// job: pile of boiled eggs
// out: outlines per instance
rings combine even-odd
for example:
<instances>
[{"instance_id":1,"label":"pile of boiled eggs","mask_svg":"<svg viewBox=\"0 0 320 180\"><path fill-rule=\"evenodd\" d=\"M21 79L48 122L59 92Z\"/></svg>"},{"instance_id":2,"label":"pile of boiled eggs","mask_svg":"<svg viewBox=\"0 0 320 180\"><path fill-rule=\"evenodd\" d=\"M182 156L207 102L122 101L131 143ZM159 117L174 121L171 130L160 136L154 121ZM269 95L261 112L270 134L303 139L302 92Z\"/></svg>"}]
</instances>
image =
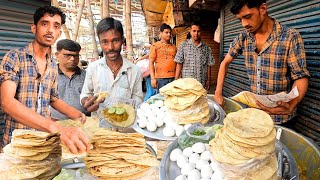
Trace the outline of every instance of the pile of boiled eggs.
<instances>
[{"instance_id":1,"label":"pile of boiled eggs","mask_svg":"<svg viewBox=\"0 0 320 180\"><path fill-rule=\"evenodd\" d=\"M155 100L153 104L149 104L148 102L143 102L137 110L137 122L140 128L144 129L145 128L149 131L153 132L157 130L157 128L163 127L164 125L163 131L163 135L167 137L179 136L183 131L184 130L191 126L191 124L188 124L184 126L180 125L179 125L174 121L167 108L164 104L164 100Z\"/></svg>"},{"instance_id":2,"label":"pile of boiled eggs","mask_svg":"<svg viewBox=\"0 0 320 180\"><path fill-rule=\"evenodd\" d=\"M217 163L211 158L213 158L212 154L209 149L209 145L200 142L196 142L192 147L187 147L182 151L179 147L173 150L170 155L170 160L177 163L177 165L181 170L181 175L177 176L174 180L222 180L223 176L222 172L217 168Z\"/></svg>"}]
</instances>

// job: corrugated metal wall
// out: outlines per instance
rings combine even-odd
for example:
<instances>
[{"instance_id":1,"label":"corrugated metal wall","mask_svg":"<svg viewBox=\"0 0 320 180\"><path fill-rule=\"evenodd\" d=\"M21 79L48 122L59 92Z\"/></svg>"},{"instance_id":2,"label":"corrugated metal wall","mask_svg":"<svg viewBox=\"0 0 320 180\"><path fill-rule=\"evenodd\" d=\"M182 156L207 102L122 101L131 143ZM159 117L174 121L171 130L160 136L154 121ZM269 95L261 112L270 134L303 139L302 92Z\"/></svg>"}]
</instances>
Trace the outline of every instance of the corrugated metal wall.
<instances>
[{"instance_id":1,"label":"corrugated metal wall","mask_svg":"<svg viewBox=\"0 0 320 180\"><path fill-rule=\"evenodd\" d=\"M28 44L34 37L31 31L31 25L33 22L33 15L36 9L41 6L50 5L50 0L13 0L0 0L0 62L1 62L6 52L14 48L18 47L22 47ZM2 131L4 124L3 117L3 113L0 107L0 139L2 139L3 132Z\"/></svg>"},{"instance_id":2,"label":"corrugated metal wall","mask_svg":"<svg viewBox=\"0 0 320 180\"><path fill-rule=\"evenodd\" d=\"M22 47L24 46L33 39L33 35L31 31L31 25L33 22L33 15L35 11L38 7L46 5L50 5L50 1L32 0L13 0L15 1L9 0L1 0L0 3L0 58L1 62L5 53L11 49L17 47Z\"/></svg>"},{"instance_id":3,"label":"corrugated metal wall","mask_svg":"<svg viewBox=\"0 0 320 180\"><path fill-rule=\"evenodd\" d=\"M309 89L304 99L298 107L299 119L296 129L307 136L310 137L318 142L320 141L320 67L320 0L268 0L267 2L269 15L275 18L283 24L296 29L299 31L303 38L305 46L307 58L307 65L312 77L309 82ZM243 57L243 55L236 60L233 61L229 68L223 91L225 96L232 96L243 90L250 90ZM223 26L223 43L221 49L223 49L223 55L226 55L229 48L229 45L236 35L243 29L237 19L231 14L230 9L231 5L229 3L222 11L222 16L224 21Z\"/></svg>"},{"instance_id":4,"label":"corrugated metal wall","mask_svg":"<svg viewBox=\"0 0 320 180\"><path fill-rule=\"evenodd\" d=\"M220 44L213 41L215 29L207 29L203 28L201 32L201 39L211 48L213 56L215 60L215 63L211 69L211 77L210 79L212 84L210 88L209 93L213 93L216 86L218 72L220 63L219 58ZM178 34L177 33L176 41L176 45L178 49L180 45L184 40L185 42L187 34L190 30L190 28L186 28L186 29Z\"/></svg>"}]
</instances>

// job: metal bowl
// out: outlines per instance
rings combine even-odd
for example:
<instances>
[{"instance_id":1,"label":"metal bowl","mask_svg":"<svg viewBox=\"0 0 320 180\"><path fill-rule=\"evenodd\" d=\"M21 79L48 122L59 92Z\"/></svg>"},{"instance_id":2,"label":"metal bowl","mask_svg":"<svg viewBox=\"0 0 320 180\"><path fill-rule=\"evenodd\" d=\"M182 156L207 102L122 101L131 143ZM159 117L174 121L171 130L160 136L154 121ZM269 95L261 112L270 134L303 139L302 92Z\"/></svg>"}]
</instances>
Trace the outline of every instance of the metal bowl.
<instances>
[{"instance_id":1,"label":"metal bowl","mask_svg":"<svg viewBox=\"0 0 320 180\"><path fill-rule=\"evenodd\" d=\"M231 112L235 112L241 109L244 109L245 107L239 103L231 99L224 97L225 103L223 106L224 107L222 107L226 114L230 113ZM209 94L207 95L208 99L214 100L214 96L213 94Z\"/></svg>"},{"instance_id":2,"label":"metal bowl","mask_svg":"<svg viewBox=\"0 0 320 180\"><path fill-rule=\"evenodd\" d=\"M177 140L174 140L167 149L161 161L160 166L160 180L174 180L177 176L181 174L181 169L177 166L176 162L172 162L170 159L170 155L173 150L177 148L178 148L178 144ZM299 179L298 169L297 166L296 162L292 155L285 145L280 142L281 141L276 141L276 151L275 149L276 155L281 152L283 156L287 157L289 164L289 179Z\"/></svg>"},{"instance_id":3,"label":"metal bowl","mask_svg":"<svg viewBox=\"0 0 320 180\"><path fill-rule=\"evenodd\" d=\"M280 140L291 152L297 163L300 175L300 179L320 179L320 152L318 146L310 139L290 129L280 126L276 126L276 128L282 128L282 134Z\"/></svg>"}]
</instances>

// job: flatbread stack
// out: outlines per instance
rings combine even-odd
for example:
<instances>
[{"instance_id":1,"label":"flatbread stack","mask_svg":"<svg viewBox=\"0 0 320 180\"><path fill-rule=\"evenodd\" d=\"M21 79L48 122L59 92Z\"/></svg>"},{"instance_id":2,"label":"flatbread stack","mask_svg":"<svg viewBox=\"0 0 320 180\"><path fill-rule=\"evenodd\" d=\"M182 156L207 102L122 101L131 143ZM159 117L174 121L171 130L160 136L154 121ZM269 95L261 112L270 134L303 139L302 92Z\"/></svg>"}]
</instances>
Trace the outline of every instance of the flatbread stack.
<instances>
[{"instance_id":1,"label":"flatbread stack","mask_svg":"<svg viewBox=\"0 0 320 180\"><path fill-rule=\"evenodd\" d=\"M146 147L146 143L142 134L136 133L121 133L104 129L97 132L93 135L92 141L93 149L88 152L85 160L85 164L90 173L102 179L106 179L111 180L116 179L127 180L136 179L145 175L146 172L152 167L159 166L159 162L156 158Z\"/></svg>"},{"instance_id":2,"label":"flatbread stack","mask_svg":"<svg viewBox=\"0 0 320 180\"><path fill-rule=\"evenodd\" d=\"M61 170L60 162L61 158L60 133L49 133L38 131L21 129L17 129L13 131L11 143L7 145L3 148L4 153L3 158L5 160L0 162L7 164L8 169L0 169L0 179L11 179L12 175L16 179L51 179L58 174Z\"/></svg>"},{"instance_id":3,"label":"flatbread stack","mask_svg":"<svg viewBox=\"0 0 320 180\"><path fill-rule=\"evenodd\" d=\"M210 141L210 150L213 154L213 158L224 168L222 170L227 178L236 179L242 178L247 179L268 179L276 177L277 169L277 159L274 154L275 148L275 141L276 133L273 121L269 114L261 110L253 108L248 108L231 113L230 112L224 120L224 125L222 129L218 131L215 138Z\"/></svg>"},{"instance_id":4,"label":"flatbread stack","mask_svg":"<svg viewBox=\"0 0 320 180\"><path fill-rule=\"evenodd\" d=\"M207 91L203 88L202 84L193 78L184 78L173 81L160 89L160 94L165 97L164 102L173 118L178 124L187 124L200 122L200 123L204 124L208 122L210 118L210 112L208 104L206 97L207 97Z\"/></svg>"}]
</instances>

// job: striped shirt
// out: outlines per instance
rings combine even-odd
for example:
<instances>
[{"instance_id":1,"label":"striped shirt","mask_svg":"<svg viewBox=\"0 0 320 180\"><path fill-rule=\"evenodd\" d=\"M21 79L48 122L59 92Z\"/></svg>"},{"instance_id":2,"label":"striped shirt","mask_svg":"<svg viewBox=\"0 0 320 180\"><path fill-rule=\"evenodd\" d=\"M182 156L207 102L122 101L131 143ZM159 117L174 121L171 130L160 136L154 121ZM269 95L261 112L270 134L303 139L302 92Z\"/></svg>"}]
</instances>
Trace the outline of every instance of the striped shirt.
<instances>
[{"instance_id":1,"label":"striped shirt","mask_svg":"<svg viewBox=\"0 0 320 180\"><path fill-rule=\"evenodd\" d=\"M182 78L194 78L196 79L204 86L207 80L208 80L207 73L207 68L208 66L212 66L214 64L214 60L212 56L212 52L210 47L205 43L202 40L198 46L195 46L191 39L188 39L181 44L175 57L175 62L184 64L183 65L181 77L182 75Z\"/></svg>"},{"instance_id":2,"label":"striped shirt","mask_svg":"<svg viewBox=\"0 0 320 180\"><path fill-rule=\"evenodd\" d=\"M4 57L1 63L0 70L0 84L8 80L15 82L17 86L15 98L24 105L32 110L45 117L50 118L49 104L54 101L58 99L57 88L57 67L56 62L47 55L47 63L46 70L42 76L38 76L39 71L36 65L37 63L34 56L33 46L31 42L29 45L23 48L18 49L14 49L8 52ZM2 144L4 146L10 142L10 138L14 129L30 129L22 124L21 124L16 121L7 114L5 114L5 123L4 136Z\"/></svg>"},{"instance_id":3,"label":"striped shirt","mask_svg":"<svg viewBox=\"0 0 320 180\"><path fill-rule=\"evenodd\" d=\"M256 52L256 50L254 34L250 33L245 30L238 35L231 44L228 52L234 59L239 55L243 55L245 60L250 86L253 93L264 95L270 95L282 92L289 92L291 89L292 81L306 77L311 77L306 67L306 58L303 40L299 32L294 29L292 29L280 24L278 21L274 20L274 26L272 31L259 53ZM292 118L296 114L296 110L293 114L287 115L276 115L272 116L276 124L284 123Z\"/></svg>"}]
</instances>

